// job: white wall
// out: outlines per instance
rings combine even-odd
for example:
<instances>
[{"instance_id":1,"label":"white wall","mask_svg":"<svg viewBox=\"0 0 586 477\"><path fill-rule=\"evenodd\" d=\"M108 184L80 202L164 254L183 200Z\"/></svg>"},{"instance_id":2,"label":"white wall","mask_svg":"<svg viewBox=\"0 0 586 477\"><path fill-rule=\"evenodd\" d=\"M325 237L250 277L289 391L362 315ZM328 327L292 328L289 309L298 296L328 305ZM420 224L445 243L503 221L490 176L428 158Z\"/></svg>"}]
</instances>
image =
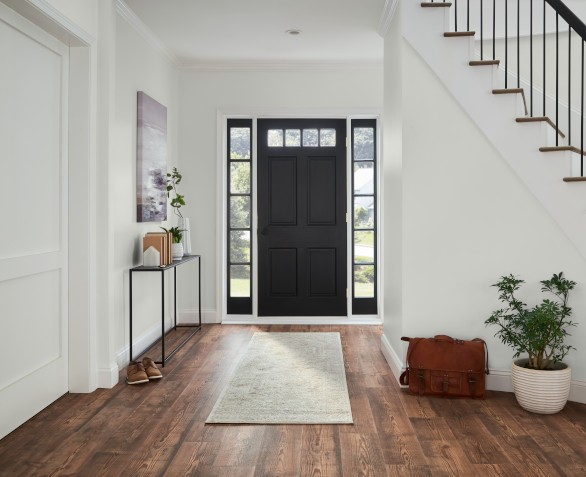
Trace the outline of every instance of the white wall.
<instances>
[{"instance_id":1,"label":"white wall","mask_svg":"<svg viewBox=\"0 0 586 477\"><path fill-rule=\"evenodd\" d=\"M484 321L499 305L495 289L490 287L500 276L511 273L518 275L527 281L526 301L533 304L542 299L539 282L562 270L579 284L571 299L576 321L583 322L586 314L586 269L584 259L557 225L464 112L415 51L403 40L400 59L393 53L385 55L385 65L401 65L403 72L402 167L403 208L403 281L402 334L410 336L427 336L442 333L465 339L480 337L488 341L491 369L508 370L514 352L492 337L496 329L485 328ZM586 338L586 325L574 328L568 342L578 348L565 359L573 368L573 380L586 381L586 350L582 344ZM385 335L391 343L397 338L391 320L385 322ZM402 359L404 350L393 348Z\"/></svg>"},{"instance_id":2,"label":"white wall","mask_svg":"<svg viewBox=\"0 0 586 477\"><path fill-rule=\"evenodd\" d=\"M355 70L349 69L330 71L183 71L180 78L179 145L179 165L184 175L183 191L188 204L184 215L191 219L193 253L201 254L203 258L202 282L203 310L216 311L217 287L217 244L216 225L222 219L217 212L217 187L221 179L217 175L218 144L217 117L218 111L227 112L255 113L263 111L288 113L292 111L309 114L334 109L344 115L349 109L370 108L382 108L382 70ZM181 303L182 309L194 309L195 305L192 299Z\"/></svg>"},{"instance_id":3,"label":"white wall","mask_svg":"<svg viewBox=\"0 0 586 477\"><path fill-rule=\"evenodd\" d=\"M143 91L167 107L167 163L169 169L177 163L178 113L178 75L176 69L147 43L123 18L117 15L116 28L115 100L114 122L111 128L111 158L109 163L110 227L113 246L110 273L110 297L114 323L114 350L119 352L128 345L128 327L129 311L128 288L128 268L142 264L142 236L148 231L159 231L159 226L170 226L166 223L136 223L136 138L137 116L136 101L137 91ZM134 323L136 327L132 334L135 339L151 328L160 329L160 283L158 274L144 274L134 280ZM125 355L119 357L119 363L124 364Z\"/></svg>"}]
</instances>

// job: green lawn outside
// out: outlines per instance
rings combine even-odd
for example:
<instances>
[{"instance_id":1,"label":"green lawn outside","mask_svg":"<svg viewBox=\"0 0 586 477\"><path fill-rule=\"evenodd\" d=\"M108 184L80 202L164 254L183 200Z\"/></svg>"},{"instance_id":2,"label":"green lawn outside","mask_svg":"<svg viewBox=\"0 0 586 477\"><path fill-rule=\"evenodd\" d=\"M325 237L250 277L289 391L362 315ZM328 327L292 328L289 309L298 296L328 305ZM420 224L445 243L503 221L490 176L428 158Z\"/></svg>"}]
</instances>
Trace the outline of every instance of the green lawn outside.
<instances>
[{"instance_id":1,"label":"green lawn outside","mask_svg":"<svg viewBox=\"0 0 586 477\"><path fill-rule=\"evenodd\" d=\"M355 232L355 243L359 244L364 245L374 246L374 232L364 231L357 231L359 232Z\"/></svg>"},{"instance_id":2,"label":"green lawn outside","mask_svg":"<svg viewBox=\"0 0 586 477\"><path fill-rule=\"evenodd\" d=\"M374 292L373 285L372 283L360 283L356 282L354 288L355 286L355 297L358 298L369 298L374 296Z\"/></svg>"}]
</instances>

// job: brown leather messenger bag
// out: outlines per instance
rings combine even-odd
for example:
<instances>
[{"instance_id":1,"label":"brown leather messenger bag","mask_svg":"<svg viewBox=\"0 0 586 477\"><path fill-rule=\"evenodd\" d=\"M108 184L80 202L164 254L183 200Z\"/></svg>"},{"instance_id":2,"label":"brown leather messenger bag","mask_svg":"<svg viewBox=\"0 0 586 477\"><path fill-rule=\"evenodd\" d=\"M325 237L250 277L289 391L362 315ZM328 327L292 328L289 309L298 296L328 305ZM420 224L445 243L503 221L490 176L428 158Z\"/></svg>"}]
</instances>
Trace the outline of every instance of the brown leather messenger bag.
<instances>
[{"instance_id":1,"label":"brown leather messenger bag","mask_svg":"<svg viewBox=\"0 0 586 477\"><path fill-rule=\"evenodd\" d=\"M422 395L432 395L448 397L465 397L480 398L484 397L485 387L485 375L489 374L488 365L488 353L485 341L479 338L469 341L455 339L446 335L437 335L433 338L414 338L402 337L401 340L409 342L407 354L407 369L401 374L400 381L402 385L408 385L410 393Z\"/></svg>"}]
</instances>

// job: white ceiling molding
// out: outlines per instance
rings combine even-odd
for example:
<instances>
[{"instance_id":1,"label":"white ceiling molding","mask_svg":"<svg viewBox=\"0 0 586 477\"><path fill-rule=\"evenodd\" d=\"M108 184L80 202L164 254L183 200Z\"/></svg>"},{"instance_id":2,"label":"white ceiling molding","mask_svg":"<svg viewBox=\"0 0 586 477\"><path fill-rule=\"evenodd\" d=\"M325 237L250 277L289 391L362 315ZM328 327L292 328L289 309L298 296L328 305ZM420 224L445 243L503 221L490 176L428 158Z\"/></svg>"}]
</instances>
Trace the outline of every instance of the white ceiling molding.
<instances>
[{"instance_id":1,"label":"white ceiling molding","mask_svg":"<svg viewBox=\"0 0 586 477\"><path fill-rule=\"evenodd\" d=\"M389 30L393 18L398 4L398 0L385 0L385 4L382 11L377 30L380 36L384 38Z\"/></svg>"},{"instance_id":2,"label":"white ceiling molding","mask_svg":"<svg viewBox=\"0 0 586 477\"><path fill-rule=\"evenodd\" d=\"M349 62L328 63L251 63L193 63L180 65L179 68L184 71L218 72L223 71L227 72L231 71L238 72L247 72L310 71L346 71L350 70L369 71L383 71L383 62Z\"/></svg>"},{"instance_id":3,"label":"white ceiling molding","mask_svg":"<svg viewBox=\"0 0 586 477\"><path fill-rule=\"evenodd\" d=\"M170 62L174 67L180 67L180 63L178 59L166 46L123 0L116 0L116 11L135 31L141 35L146 42Z\"/></svg>"}]
</instances>

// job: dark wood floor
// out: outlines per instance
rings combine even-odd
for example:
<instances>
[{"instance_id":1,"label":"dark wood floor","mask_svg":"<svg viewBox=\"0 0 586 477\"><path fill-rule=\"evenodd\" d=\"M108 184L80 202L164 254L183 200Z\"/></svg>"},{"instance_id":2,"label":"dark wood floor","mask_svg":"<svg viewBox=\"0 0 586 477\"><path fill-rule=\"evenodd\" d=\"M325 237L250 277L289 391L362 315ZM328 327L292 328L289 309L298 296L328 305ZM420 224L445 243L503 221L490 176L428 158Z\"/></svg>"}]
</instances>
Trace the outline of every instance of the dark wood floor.
<instances>
[{"instance_id":1,"label":"dark wood floor","mask_svg":"<svg viewBox=\"0 0 586 477\"><path fill-rule=\"evenodd\" d=\"M88 395L66 395L22 426L0 441L0 476L68 475L95 476L177 476L190 475L211 477L270 476L521 476L586 476L586 405L569 403L561 413L553 416L542 416L526 413L517 406L513 394L490 392L485 400L448 400L411 396L402 392L396 383L379 349L381 327L235 326L210 325L205 327L164 369L164 378L159 382L130 386L122 382L112 390L100 390ZM205 420L254 331L341 331L354 425L204 425Z\"/></svg>"}]
</instances>

